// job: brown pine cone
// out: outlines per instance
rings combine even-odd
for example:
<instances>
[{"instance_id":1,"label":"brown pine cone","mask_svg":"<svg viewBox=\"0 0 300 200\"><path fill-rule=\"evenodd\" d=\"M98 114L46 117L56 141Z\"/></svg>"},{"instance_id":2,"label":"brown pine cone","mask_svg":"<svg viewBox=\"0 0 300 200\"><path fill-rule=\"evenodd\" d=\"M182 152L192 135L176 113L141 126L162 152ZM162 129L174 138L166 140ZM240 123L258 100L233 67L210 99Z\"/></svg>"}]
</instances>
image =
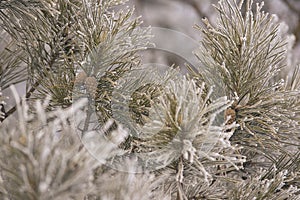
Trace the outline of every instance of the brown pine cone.
<instances>
[{"instance_id":1,"label":"brown pine cone","mask_svg":"<svg viewBox=\"0 0 300 200\"><path fill-rule=\"evenodd\" d=\"M97 90L97 87L98 83L95 77L87 77L85 81L85 83L86 89L89 95L93 98L95 98Z\"/></svg>"},{"instance_id":2,"label":"brown pine cone","mask_svg":"<svg viewBox=\"0 0 300 200\"><path fill-rule=\"evenodd\" d=\"M233 108L230 108L226 109L224 114L225 116L225 121L229 116L230 118L227 122L226 124L231 125L229 124L233 124L236 120L236 110Z\"/></svg>"},{"instance_id":3,"label":"brown pine cone","mask_svg":"<svg viewBox=\"0 0 300 200\"><path fill-rule=\"evenodd\" d=\"M78 73L75 79L74 84L77 85L84 84L87 77L87 74L83 71L79 73Z\"/></svg>"}]
</instances>

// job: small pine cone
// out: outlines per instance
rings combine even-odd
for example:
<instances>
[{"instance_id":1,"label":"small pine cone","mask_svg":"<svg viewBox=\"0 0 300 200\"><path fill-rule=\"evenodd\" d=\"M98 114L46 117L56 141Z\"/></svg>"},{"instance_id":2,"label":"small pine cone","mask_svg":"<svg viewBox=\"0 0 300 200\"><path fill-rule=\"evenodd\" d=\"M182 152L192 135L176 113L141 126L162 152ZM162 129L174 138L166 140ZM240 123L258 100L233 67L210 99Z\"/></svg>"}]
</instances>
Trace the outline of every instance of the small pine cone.
<instances>
[{"instance_id":1,"label":"small pine cone","mask_svg":"<svg viewBox=\"0 0 300 200\"><path fill-rule=\"evenodd\" d=\"M83 71L79 73L78 73L75 79L75 80L74 84L77 85L83 84L85 81L87 77L87 74Z\"/></svg>"},{"instance_id":2,"label":"small pine cone","mask_svg":"<svg viewBox=\"0 0 300 200\"><path fill-rule=\"evenodd\" d=\"M27 140L26 136L22 135L21 135L18 140L18 142L22 144L22 145L26 145L27 144Z\"/></svg>"},{"instance_id":3,"label":"small pine cone","mask_svg":"<svg viewBox=\"0 0 300 200\"><path fill-rule=\"evenodd\" d=\"M95 98L97 90L97 87L98 83L95 77L87 77L85 81L85 84L87 91L92 98Z\"/></svg>"},{"instance_id":4,"label":"small pine cone","mask_svg":"<svg viewBox=\"0 0 300 200\"><path fill-rule=\"evenodd\" d=\"M225 115L225 119L226 121L229 116L230 118L227 122L226 124L228 125L233 124L236 120L236 113L235 109L231 108L227 108L229 109L226 109L224 115Z\"/></svg>"}]
</instances>

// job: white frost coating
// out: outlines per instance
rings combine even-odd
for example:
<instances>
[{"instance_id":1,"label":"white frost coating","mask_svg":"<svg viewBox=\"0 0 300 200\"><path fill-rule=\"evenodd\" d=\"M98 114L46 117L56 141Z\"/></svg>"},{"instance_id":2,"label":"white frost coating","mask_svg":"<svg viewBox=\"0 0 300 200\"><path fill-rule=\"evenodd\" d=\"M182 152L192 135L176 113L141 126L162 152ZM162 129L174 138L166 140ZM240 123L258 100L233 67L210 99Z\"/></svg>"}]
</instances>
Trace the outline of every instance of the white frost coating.
<instances>
[{"instance_id":1,"label":"white frost coating","mask_svg":"<svg viewBox=\"0 0 300 200\"><path fill-rule=\"evenodd\" d=\"M196 150L193 146L192 142L189 140L183 140L183 148L182 153L185 159L188 160L189 160L189 162L193 163L195 154L196 154Z\"/></svg>"},{"instance_id":2,"label":"white frost coating","mask_svg":"<svg viewBox=\"0 0 300 200\"><path fill-rule=\"evenodd\" d=\"M46 182L41 182L39 185L39 191L43 193L47 191L49 186Z\"/></svg>"}]
</instances>

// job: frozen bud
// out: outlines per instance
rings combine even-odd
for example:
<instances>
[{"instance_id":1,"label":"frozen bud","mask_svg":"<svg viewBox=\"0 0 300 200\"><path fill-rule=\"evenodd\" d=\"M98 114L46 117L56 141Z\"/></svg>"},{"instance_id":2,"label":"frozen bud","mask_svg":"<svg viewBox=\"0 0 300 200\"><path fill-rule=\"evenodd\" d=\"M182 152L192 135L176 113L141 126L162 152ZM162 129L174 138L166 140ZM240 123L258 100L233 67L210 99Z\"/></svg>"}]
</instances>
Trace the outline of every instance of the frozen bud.
<instances>
[{"instance_id":1,"label":"frozen bud","mask_svg":"<svg viewBox=\"0 0 300 200\"><path fill-rule=\"evenodd\" d=\"M75 79L75 85L82 84L84 83L87 77L86 73L83 71L79 73L78 73Z\"/></svg>"},{"instance_id":2,"label":"frozen bud","mask_svg":"<svg viewBox=\"0 0 300 200\"><path fill-rule=\"evenodd\" d=\"M90 96L94 98L95 98L97 90L97 87L98 83L95 77L87 77L85 81L85 83L86 89Z\"/></svg>"},{"instance_id":3,"label":"frozen bud","mask_svg":"<svg viewBox=\"0 0 300 200\"><path fill-rule=\"evenodd\" d=\"M19 143L23 145L26 145L27 143L27 139L25 135L21 135L18 140Z\"/></svg>"},{"instance_id":4,"label":"frozen bud","mask_svg":"<svg viewBox=\"0 0 300 200\"><path fill-rule=\"evenodd\" d=\"M227 108L229 109L226 109L224 114L225 116L225 120L229 120L227 122L228 125L234 123L236 119L236 113L235 109L231 108Z\"/></svg>"}]
</instances>

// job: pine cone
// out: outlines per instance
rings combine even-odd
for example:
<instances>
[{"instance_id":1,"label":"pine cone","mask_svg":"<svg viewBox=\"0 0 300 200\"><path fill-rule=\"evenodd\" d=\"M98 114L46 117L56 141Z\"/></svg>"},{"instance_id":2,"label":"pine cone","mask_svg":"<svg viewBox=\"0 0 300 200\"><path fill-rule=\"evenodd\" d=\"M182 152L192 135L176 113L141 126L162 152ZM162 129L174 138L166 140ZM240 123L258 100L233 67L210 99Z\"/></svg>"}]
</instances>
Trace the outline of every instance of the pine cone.
<instances>
[{"instance_id":1,"label":"pine cone","mask_svg":"<svg viewBox=\"0 0 300 200\"><path fill-rule=\"evenodd\" d=\"M87 77L87 74L83 71L79 73L78 73L75 79L74 83L75 85L79 85L84 83Z\"/></svg>"},{"instance_id":2,"label":"pine cone","mask_svg":"<svg viewBox=\"0 0 300 200\"><path fill-rule=\"evenodd\" d=\"M226 109L224 115L225 115L225 119L226 121L229 116L231 118L226 122L228 123L225 123L229 125L234 123L236 119L236 113L235 109L231 108L227 108L229 109Z\"/></svg>"},{"instance_id":3,"label":"pine cone","mask_svg":"<svg viewBox=\"0 0 300 200\"><path fill-rule=\"evenodd\" d=\"M89 94L92 98L95 98L97 90L97 87L98 83L95 77L87 77L85 81L85 83L86 89Z\"/></svg>"}]
</instances>

